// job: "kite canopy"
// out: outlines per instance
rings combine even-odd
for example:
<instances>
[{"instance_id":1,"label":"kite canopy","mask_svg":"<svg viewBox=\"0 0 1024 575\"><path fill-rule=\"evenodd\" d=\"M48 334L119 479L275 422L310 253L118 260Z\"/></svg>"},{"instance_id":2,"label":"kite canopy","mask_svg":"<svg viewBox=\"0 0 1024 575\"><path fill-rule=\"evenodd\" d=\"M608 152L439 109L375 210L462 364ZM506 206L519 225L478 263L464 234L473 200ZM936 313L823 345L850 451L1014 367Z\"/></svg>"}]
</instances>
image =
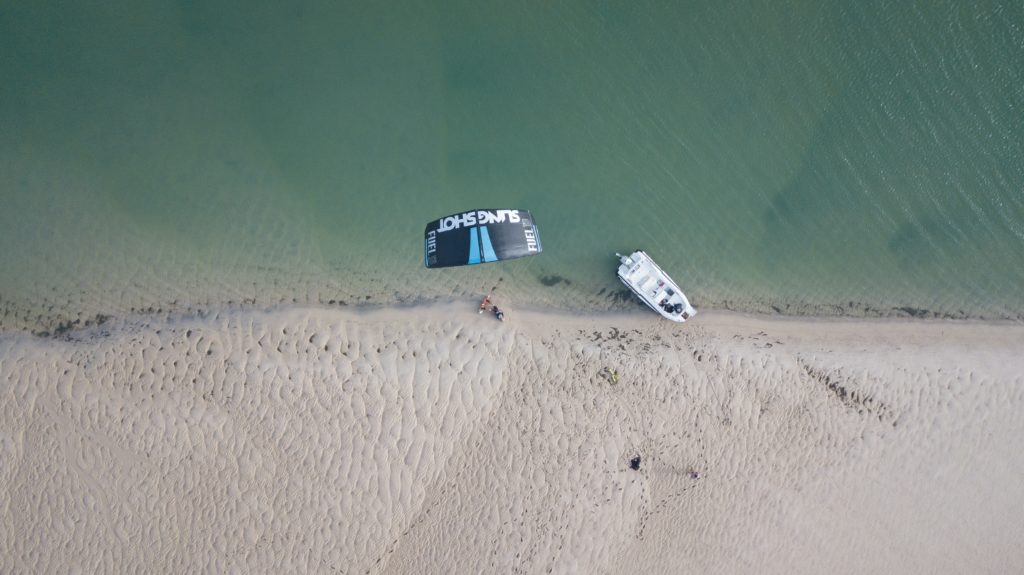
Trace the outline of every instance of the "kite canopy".
<instances>
[{"instance_id":1,"label":"kite canopy","mask_svg":"<svg viewBox=\"0 0 1024 575\"><path fill-rule=\"evenodd\" d=\"M539 234L531 213L527 210L507 209L477 209L447 216L431 222L426 226L424 243L425 267L432 268L459 266L499 261L539 254L542 250Z\"/></svg>"}]
</instances>

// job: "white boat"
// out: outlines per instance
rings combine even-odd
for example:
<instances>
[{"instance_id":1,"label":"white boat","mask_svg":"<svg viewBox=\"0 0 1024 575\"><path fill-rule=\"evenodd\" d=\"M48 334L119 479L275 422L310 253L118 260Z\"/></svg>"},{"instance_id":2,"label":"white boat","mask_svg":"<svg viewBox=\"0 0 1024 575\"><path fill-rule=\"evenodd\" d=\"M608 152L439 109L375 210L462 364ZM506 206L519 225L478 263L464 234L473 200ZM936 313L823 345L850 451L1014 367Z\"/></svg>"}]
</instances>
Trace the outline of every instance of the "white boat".
<instances>
[{"instance_id":1,"label":"white boat","mask_svg":"<svg viewBox=\"0 0 1024 575\"><path fill-rule=\"evenodd\" d=\"M697 310L692 307L680 288L644 251L638 250L627 256L616 253L621 262L617 274L620 280L650 308L669 320L683 322L697 314Z\"/></svg>"}]
</instances>

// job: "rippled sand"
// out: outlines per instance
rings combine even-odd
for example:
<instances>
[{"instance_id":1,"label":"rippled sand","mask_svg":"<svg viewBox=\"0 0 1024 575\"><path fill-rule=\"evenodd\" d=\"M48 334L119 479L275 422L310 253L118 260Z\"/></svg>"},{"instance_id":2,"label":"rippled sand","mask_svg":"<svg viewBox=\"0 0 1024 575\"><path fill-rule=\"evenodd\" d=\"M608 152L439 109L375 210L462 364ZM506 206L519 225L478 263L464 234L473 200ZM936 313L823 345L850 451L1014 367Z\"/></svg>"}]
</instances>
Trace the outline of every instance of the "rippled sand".
<instances>
[{"instance_id":1,"label":"rippled sand","mask_svg":"<svg viewBox=\"0 0 1024 575\"><path fill-rule=\"evenodd\" d=\"M515 312L503 324L475 313L470 304L363 312L311 309L226 313L167 321L144 317L90 328L59 340L9 333L0 338L0 571L317 572L410 572L933 573L1024 572L1024 488L1024 327L944 322L764 320L707 311L681 327L646 316L575 317ZM617 384L599 373L605 366L619 372ZM642 457L639 471L628 466L634 455Z\"/></svg>"}]
</instances>

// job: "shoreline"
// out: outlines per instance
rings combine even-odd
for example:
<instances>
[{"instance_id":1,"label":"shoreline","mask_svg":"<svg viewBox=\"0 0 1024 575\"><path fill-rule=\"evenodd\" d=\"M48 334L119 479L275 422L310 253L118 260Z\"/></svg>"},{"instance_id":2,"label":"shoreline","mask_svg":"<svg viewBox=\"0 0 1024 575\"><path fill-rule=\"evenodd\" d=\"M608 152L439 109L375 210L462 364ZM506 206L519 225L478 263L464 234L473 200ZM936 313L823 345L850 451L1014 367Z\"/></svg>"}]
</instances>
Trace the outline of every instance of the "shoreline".
<instances>
[{"instance_id":1,"label":"shoreline","mask_svg":"<svg viewBox=\"0 0 1024 575\"><path fill-rule=\"evenodd\" d=\"M395 307L441 304L462 299L473 300L487 293L495 293L515 308L558 313L621 313L644 308L626 288L571 295L558 283L532 292L524 286L507 283L498 278L485 284L463 283L453 285L447 293L402 294L385 291L360 291L360 286L324 285L322 291L310 286L299 286L293 291L283 290L276 283L266 289L257 289L255 280L249 290L219 288L211 291L198 286L192 288L190 299L181 299L184 294L163 298L157 294L151 299L134 290L114 290L111 295L84 292L51 294L47 297L14 293L0 294L0 332L23 331L40 335L62 333L103 322L108 319L150 314L186 315L218 312L224 309L258 311L289 306L334 308ZM898 319L943 320L1024 323L1024 311L1015 311L1003 305L988 304L973 310L932 309L926 306L895 301L870 304L855 301L835 302L795 302L782 299L738 299L734 297L712 298L705 296L697 300L697 311L737 313L773 317Z\"/></svg>"},{"instance_id":2,"label":"shoreline","mask_svg":"<svg viewBox=\"0 0 1024 575\"><path fill-rule=\"evenodd\" d=\"M390 303L318 304L280 303L264 307L248 304L225 304L217 306L205 306L180 310L146 309L119 316L112 314L99 314L84 321L63 320L51 330L0 327L0 338L22 333L43 340L77 339L95 330L107 331L118 326L145 324L152 321L178 322L215 316L237 314L265 314L289 310L309 310L338 311L355 315L411 311L429 314L436 310L458 311L462 309L473 310L476 304L469 300L453 298L446 300L430 300ZM921 317L912 315L885 316L823 315L794 315L741 311L724 308L699 308L695 319L680 324L681 328L698 326L712 317L718 322L731 318L744 318L755 321L787 323L791 322L880 325L954 325L1004 327L1024 326L1024 321L1005 318L1000 319L942 316ZM586 313L564 308L511 304L510 314L537 318L590 319L596 321L620 319L626 321L643 321L651 311L638 302L634 309L595 309ZM660 319L652 314L651 319Z\"/></svg>"}]
</instances>

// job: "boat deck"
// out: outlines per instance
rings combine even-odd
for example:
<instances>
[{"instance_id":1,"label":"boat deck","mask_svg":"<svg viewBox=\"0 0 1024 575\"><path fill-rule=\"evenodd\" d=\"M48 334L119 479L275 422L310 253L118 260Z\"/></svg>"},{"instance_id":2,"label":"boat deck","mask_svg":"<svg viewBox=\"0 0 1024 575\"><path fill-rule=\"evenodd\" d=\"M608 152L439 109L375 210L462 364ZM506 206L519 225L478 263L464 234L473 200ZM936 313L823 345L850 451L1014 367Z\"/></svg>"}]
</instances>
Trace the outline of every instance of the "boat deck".
<instances>
[{"instance_id":1,"label":"boat deck","mask_svg":"<svg viewBox=\"0 0 1024 575\"><path fill-rule=\"evenodd\" d=\"M650 257L640 250L629 256L620 256L622 264L618 274L621 280L650 308L664 317L674 321L684 321L696 314L696 310L691 306L682 291L666 273L657 266ZM679 311L673 311L665 308L677 303Z\"/></svg>"}]
</instances>

